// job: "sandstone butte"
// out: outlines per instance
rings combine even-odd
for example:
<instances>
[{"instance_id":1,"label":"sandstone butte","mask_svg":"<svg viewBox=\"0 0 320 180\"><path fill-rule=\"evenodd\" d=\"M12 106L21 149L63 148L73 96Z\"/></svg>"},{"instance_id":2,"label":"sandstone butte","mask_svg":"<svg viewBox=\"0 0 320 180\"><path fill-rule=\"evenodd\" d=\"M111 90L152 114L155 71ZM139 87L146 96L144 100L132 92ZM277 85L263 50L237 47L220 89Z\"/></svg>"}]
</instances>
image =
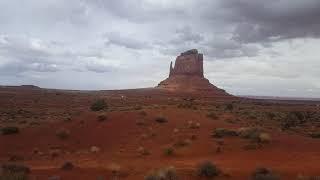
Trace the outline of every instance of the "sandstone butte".
<instances>
[{"instance_id":1,"label":"sandstone butte","mask_svg":"<svg viewBox=\"0 0 320 180\"><path fill-rule=\"evenodd\" d=\"M224 90L217 87L209 82L209 80L204 77L203 58L203 54L198 53L198 50L194 49L182 53L177 57L175 62L174 67L172 61L170 65L169 77L166 79L160 82L156 88L162 89L174 92L187 92L204 94L212 96L232 96Z\"/></svg>"}]
</instances>

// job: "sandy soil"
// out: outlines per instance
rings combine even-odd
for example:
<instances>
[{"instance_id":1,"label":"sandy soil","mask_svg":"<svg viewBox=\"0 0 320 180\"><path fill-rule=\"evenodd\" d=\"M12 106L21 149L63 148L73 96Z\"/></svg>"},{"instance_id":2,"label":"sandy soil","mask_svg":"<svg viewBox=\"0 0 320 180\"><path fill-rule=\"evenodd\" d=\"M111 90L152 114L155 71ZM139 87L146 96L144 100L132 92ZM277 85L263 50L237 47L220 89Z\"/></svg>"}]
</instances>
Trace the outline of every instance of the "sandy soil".
<instances>
[{"instance_id":1,"label":"sandy soil","mask_svg":"<svg viewBox=\"0 0 320 180\"><path fill-rule=\"evenodd\" d=\"M163 167L174 166L180 179L201 179L196 175L196 170L199 163L209 160L216 164L224 173L215 179L248 179L257 167L266 167L271 169L283 179L296 179L298 175L315 176L320 176L320 139L308 137L308 132L320 130L319 121L307 122L298 127L283 131L280 127L281 122L264 116L265 112L276 112L283 113L296 110L319 113L319 102L266 101L235 98L209 97L193 96L194 100L190 100L191 96L167 94L150 90L104 91L91 92L87 91L33 90L14 88L0 88L0 126L20 126L20 133L11 135L0 135L0 163L12 162L25 164L31 168L30 177L36 179L47 179L53 176L58 176L62 179L125 179L135 180L142 179L151 170ZM249 150L244 148L251 141L237 136L219 139L211 137L212 131L216 128L238 129L242 127L259 127L272 136L271 143L261 143L258 148ZM104 98L110 107L104 111L94 112L90 110L90 104L99 98ZM69 136L64 139L57 137L57 132L60 128L69 131ZM62 170L61 166L68 161L73 163L75 168L69 171ZM164 149L168 147L174 147L174 154L170 156L164 154ZM154 120L159 116L167 118L168 123L159 123ZM142 155L137 150L142 147L148 151L150 155ZM215 112L219 118L213 119L207 117L209 112ZM189 121L201 124L196 128L189 128ZM98 121L98 116L103 114L108 118L104 121ZM225 109L226 105L232 103L234 107L232 111ZM189 142L184 146L174 146L181 141ZM99 152L91 152L92 145L98 147ZM223 145L217 143L223 140ZM217 152L218 146L221 152Z\"/></svg>"}]
</instances>

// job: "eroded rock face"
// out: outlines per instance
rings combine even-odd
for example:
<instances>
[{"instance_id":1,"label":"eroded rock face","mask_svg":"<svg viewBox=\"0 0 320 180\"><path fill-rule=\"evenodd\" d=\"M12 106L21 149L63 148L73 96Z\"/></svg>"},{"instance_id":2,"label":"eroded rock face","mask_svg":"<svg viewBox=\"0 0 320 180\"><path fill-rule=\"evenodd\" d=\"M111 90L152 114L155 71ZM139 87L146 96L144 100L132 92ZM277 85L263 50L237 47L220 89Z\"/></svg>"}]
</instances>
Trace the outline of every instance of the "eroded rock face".
<instances>
[{"instance_id":1,"label":"eroded rock face","mask_svg":"<svg viewBox=\"0 0 320 180\"><path fill-rule=\"evenodd\" d=\"M174 67L172 61L170 65L169 77L163 81L158 84L157 88L173 91L185 91L201 93L205 93L212 94L220 96L229 96L229 94L210 83L208 79L204 78L203 67L203 54L198 53L197 49L194 49L181 53L176 59Z\"/></svg>"},{"instance_id":2,"label":"eroded rock face","mask_svg":"<svg viewBox=\"0 0 320 180\"><path fill-rule=\"evenodd\" d=\"M196 49L192 49L183 53L179 56L176 58L174 69L172 66L172 61L170 67L170 72L169 77L180 75L194 76L203 77L203 54L199 54L197 50Z\"/></svg>"}]
</instances>

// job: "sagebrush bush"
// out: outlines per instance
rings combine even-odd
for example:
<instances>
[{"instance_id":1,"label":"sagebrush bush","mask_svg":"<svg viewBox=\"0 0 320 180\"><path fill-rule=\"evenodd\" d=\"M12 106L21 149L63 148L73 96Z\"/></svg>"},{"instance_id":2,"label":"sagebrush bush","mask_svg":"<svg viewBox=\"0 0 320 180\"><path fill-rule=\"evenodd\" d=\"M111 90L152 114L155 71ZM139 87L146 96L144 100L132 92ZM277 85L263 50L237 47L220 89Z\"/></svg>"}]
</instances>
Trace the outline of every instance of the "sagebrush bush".
<instances>
[{"instance_id":1,"label":"sagebrush bush","mask_svg":"<svg viewBox=\"0 0 320 180\"><path fill-rule=\"evenodd\" d=\"M146 116L148 114L144 111L140 111L139 114L142 116Z\"/></svg>"},{"instance_id":2,"label":"sagebrush bush","mask_svg":"<svg viewBox=\"0 0 320 180\"><path fill-rule=\"evenodd\" d=\"M73 163L72 163L68 161L64 163L61 167L62 170L72 170L74 167Z\"/></svg>"},{"instance_id":3,"label":"sagebrush bush","mask_svg":"<svg viewBox=\"0 0 320 180\"><path fill-rule=\"evenodd\" d=\"M174 148L170 147L168 147L164 149L164 154L167 156L172 156L173 155L175 151Z\"/></svg>"},{"instance_id":4,"label":"sagebrush bush","mask_svg":"<svg viewBox=\"0 0 320 180\"><path fill-rule=\"evenodd\" d=\"M108 107L107 104L104 99L99 99L97 100L91 104L90 110L91 109L93 111L100 111L106 109Z\"/></svg>"},{"instance_id":5,"label":"sagebrush bush","mask_svg":"<svg viewBox=\"0 0 320 180\"><path fill-rule=\"evenodd\" d=\"M19 133L19 128L17 127L11 126L7 126L9 127L5 127L1 128L1 133L4 135L16 134Z\"/></svg>"},{"instance_id":6,"label":"sagebrush bush","mask_svg":"<svg viewBox=\"0 0 320 180\"><path fill-rule=\"evenodd\" d=\"M254 180L280 180L279 176L274 173L270 170L266 168L262 168L264 167L260 168L257 168L252 174L251 179Z\"/></svg>"},{"instance_id":7,"label":"sagebrush bush","mask_svg":"<svg viewBox=\"0 0 320 180\"><path fill-rule=\"evenodd\" d=\"M211 135L212 137L217 138L222 138L228 136L238 136L238 133L234 130L222 128L217 128L215 129L214 129Z\"/></svg>"},{"instance_id":8,"label":"sagebrush bush","mask_svg":"<svg viewBox=\"0 0 320 180\"><path fill-rule=\"evenodd\" d=\"M159 116L155 118L155 121L159 123L165 123L169 121L165 118L166 117L161 116Z\"/></svg>"},{"instance_id":9,"label":"sagebrush bush","mask_svg":"<svg viewBox=\"0 0 320 180\"><path fill-rule=\"evenodd\" d=\"M58 138L63 140L68 138L70 135L70 131L66 129L62 128L60 130L59 128L56 132L56 135Z\"/></svg>"},{"instance_id":10,"label":"sagebrush bush","mask_svg":"<svg viewBox=\"0 0 320 180\"><path fill-rule=\"evenodd\" d=\"M215 120L219 118L215 112L209 112L207 115L208 118L213 119Z\"/></svg>"},{"instance_id":11,"label":"sagebrush bush","mask_svg":"<svg viewBox=\"0 0 320 180\"><path fill-rule=\"evenodd\" d=\"M1 168L0 180L27 180L28 178L28 174L30 171L29 167L25 166L26 165L16 164L3 164Z\"/></svg>"},{"instance_id":12,"label":"sagebrush bush","mask_svg":"<svg viewBox=\"0 0 320 180\"><path fill-rule=\"evenodd\" d=\"M178 178L176 170L174 167L170 166L171 167L167 167L156 170L154 170L150 172L145 176L144 180L177 180Z\"/></svg>"},{"instance_id":13,"label":"sagebrush bush","mask_svg":"<svg viewBox=\"0 0 320 180\"><path fill-rule=\"evenodd\" d=\"M290 129L291 127L295 127L305 123L306 121L305 114L302 112L296 111L292 111L294 112L289 112L286 116L281 122L281 128L284 130Z\"/></svg>"},{"instance_id":14,"label":"sagebrush bush","mask_svg":"<svg viewBox=\"0 0 320 180\"><path fill-rule=\"evenodd\" d=\"M225 108L225 110L232 111L233 111L234 107L233 104L227 104Z\"/></svg>"},{"instance_id":15,"label":"sagebrush bush","mask_svg":"<svg viewBox=\"0 0 320 180\"><path fill-rule=\"evenodd\" d=\"M206 161L204 162L200 164L199 164L198 168L197 173L200 177L203 177L210 178L218 176L221 172L217 167L216 165L209 161Z\"/></svg>"},{"instance_id":16,"label":"sagebrush bush","mask_svg":"<svg viewBox=\"0 0 320 180\"><path fill-rule=\"evenodd\" d=\"M102 114L97 116L97 120L101 122L102 121L104 121L108 119L108 117L106 115Z\"/></svg>"}]
</instances>

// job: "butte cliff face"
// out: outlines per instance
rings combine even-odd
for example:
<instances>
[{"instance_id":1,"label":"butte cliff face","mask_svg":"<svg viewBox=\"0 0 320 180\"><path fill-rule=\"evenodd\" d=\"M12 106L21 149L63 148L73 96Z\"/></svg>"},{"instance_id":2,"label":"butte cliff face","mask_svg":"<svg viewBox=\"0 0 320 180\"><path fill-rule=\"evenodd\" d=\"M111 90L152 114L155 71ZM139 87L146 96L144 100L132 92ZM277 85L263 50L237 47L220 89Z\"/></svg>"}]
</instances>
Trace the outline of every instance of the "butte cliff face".
<instances>
[{"instance_id":1,"label":"butte cliff face","mask_svg":"<svg viewBox=\"0 0 320 180\"><path fill-rule=\"evenodd\" d=\"M169 77L163 81L158 84L157 88L164 89L169 91L203 93L212 95L223 96L228 96L230 95L223 90L218 88L209 82L209 80L204 77L203 68L203 54L198 53L197 49L194 49L181 53L176 59L174 67L171 61L170 68Z\"/></svg>"}]
</instances>

